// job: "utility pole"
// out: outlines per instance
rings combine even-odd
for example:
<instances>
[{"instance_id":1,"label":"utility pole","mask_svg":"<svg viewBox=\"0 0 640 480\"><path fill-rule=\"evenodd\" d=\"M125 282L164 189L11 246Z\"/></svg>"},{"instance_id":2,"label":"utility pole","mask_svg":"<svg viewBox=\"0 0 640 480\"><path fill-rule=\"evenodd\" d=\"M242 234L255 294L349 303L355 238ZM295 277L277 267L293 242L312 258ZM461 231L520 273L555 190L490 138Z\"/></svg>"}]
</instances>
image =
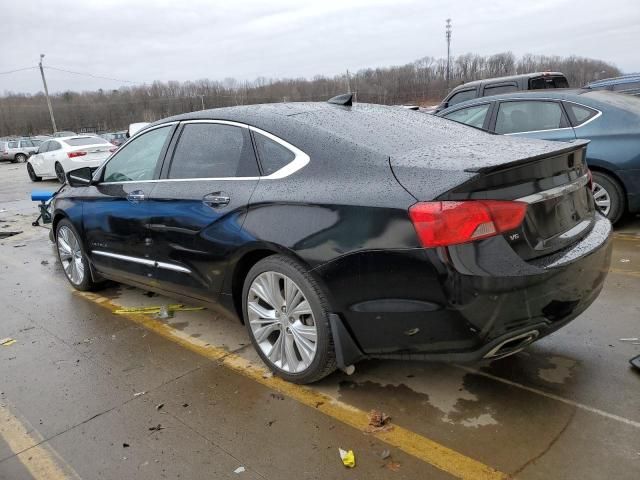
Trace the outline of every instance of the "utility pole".
<instances>
[{"instance_id":1,"label":"utility pole","mask_svg":"<svg viewBox=\"0 0 640 480\"><path fill-rule=\"evenodd\" d=\"M57 129L55 120L51 103L48 90L43 68L42 61L45 56L44 54L40 54L40 59L39 66L43 83L47 102L51 120L54 134L57 133Z\"/></svg>"},{"instance_id":2,"label":"utility pole","mask_svg":"<svg viewBox=\"0 0 640 480\"><path fill-rule=\"evenodd\" d=\"M349 70L347 68L346 72L346 76L347 84L348 93L352 93L351 87L350 76Z\"/></svg>"},{"instance_id":3,"label":"utility pole","mask_svg":"<svg viewBox=\"0 0 640 480\"><path fill-rule=\"evenodd\" d=\"M204 95L200 95L201 100L202 110L205 110L204 97Z\"/></svg>"},{"instance_id":4,"label":"utility pole","mask_svg":"<svg viewBox=\"0 0 640 480\"><path fill-rule=\"evenodd\" d=\"M450 59L451 61L450 53L451 33L452 35L451 17L446 20L446 30L447 52L447 56L446 79L446 86L447 92L449 91L450 77Z\"/></svg>"}]
</instances>

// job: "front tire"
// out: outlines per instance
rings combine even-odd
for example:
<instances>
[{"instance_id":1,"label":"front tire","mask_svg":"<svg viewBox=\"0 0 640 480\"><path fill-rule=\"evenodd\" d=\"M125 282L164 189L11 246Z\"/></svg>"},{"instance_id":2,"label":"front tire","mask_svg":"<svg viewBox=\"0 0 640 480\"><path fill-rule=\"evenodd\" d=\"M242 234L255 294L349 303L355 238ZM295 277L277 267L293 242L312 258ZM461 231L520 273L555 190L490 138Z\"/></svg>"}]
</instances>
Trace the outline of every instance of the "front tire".
<instances>
[{"instance_id":1,"label":"front tire","mask_svg":"<svg viewBox=\"0 0 640 480\"><path fill-rule=\"evenodd\" d=\"M625 202L624 191L621 185L611 176L605 173L593 171L593 195L596 206L603 215L605 216L614 224L620 220L625 210Z\"/></svg>"},{"instance_id":2,"label":"front tire","mask_svg":"<svg viewBox=\"0 0 640 480\"><path fill-rule=\"evenodd\" d=\"M80 238L72 224L68 219L62 219L57 225L55 239L58 258L63 268L66 277L74 288L81 291L87 291L95 289L97 285L92 279L88 259L82 247Z\"/></svg>"},{"instance_id":3,"label":"front tire","mask_svg":"<svg viewBox=\"0 0 640 480\"><path fill-rule=\"evenodd\" d=\"M64 169L60 163L56 162L55 166L55 170L56 176L59 182L64 184L66 181L65 173Z\"/></svg>"},{"instance_id":4,"label":"front tire","mask_svg":"<svg viewBox=\"0 0 640 480\"><path fill-rule=\"evenodd\" d=\"M305 269L300 263L282 255L275 255L264 259L254 265L247 275L242 294L242 304L244 321L255 349L267 366L277 375L293 383L305 384L317 381L333 372L336 368L335 354L328 316L329 310L327 301L318 283Z\"/></svg>"},{"instance_id":5,"label":"front tire","mask_svg":"<svg viewBox=\"0 0 640 480\"><path fill-rule=\"evenodd\" d=\"M32 182L38 182L42 181L42 177L36 175L36 174L31 164L27 164L27 171L30 178Z\"/></svg>"}]
</instances>

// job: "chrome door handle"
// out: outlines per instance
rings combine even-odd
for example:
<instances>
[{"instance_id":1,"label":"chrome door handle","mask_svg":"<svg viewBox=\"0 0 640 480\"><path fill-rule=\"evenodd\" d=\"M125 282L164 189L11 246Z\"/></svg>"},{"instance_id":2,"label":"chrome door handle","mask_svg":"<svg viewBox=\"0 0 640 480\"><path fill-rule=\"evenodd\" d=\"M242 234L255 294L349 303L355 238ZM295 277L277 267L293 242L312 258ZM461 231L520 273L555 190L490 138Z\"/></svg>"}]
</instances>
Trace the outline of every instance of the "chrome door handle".
<instances>
[{"instance_id":1,"label":"chrome door handle","mask_svg":"<svg viewBox=\"0 0 640 480\"><path fill-rule=\"evenodd\" d=\"M133 203L135 203L146 200L145 199L145 195L143 191L139 190L137 190L130 192L127 196L127 200Z\"/></svg>"},{"instance_id":2,"label":"chrome door handle","mask_svg":"<svg viewBox=\"0 0 640 480\"><path fill-rule=\"evenodd\" d=\"M222 192L214 192L204 196L202 200L204 204L210 207L215 208L224 206L228 205L230 201L230 197L226 193Z\"/></svg>"}]
</instances>

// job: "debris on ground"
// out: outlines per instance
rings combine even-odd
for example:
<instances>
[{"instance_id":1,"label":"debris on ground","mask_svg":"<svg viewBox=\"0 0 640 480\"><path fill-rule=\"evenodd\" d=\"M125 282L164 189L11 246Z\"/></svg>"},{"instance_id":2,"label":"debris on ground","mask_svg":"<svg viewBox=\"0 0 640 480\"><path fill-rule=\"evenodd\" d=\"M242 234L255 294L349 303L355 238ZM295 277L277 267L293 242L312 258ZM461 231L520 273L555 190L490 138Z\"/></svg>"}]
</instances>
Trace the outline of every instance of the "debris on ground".
<instances>
[{"instance_id":1,"label":"debris on ground","mask_svg":"<svg viewBox=\"0 0 640 480\"><path fill-rule=\"evenodd\" d=\"M161 305L159 312L155 314L155 317L159 319L168 319L173 317L173 311L169 309L169 305L163 305L162 307Z\"/></svg>"},{"instance_id":2,"label":"debris on ground","mask_svg":"<svg viewBox=\"0 0 640 480\"><path fill-rule=\"evenodd\" d=\"M131 307L124 307L116 310L112 313L119 314L138 314L136 313L145 314L159 314L163 311L168 314L172 314L177 311L197 311L204 310L204 307L189 307L182 304L168 304L170 305L153 306Z\"/></svg>"},{"instance_id":3,"label":"debris on ground","mask_svg":"<svg viewBox=\"0 0 640 480\"><path fill-rule=\"evenodd\" d=\"M127 443L124 443L122 444L123 448L128 448L131 446Z\"/></svg>"},{"instance_id":4,"label":"debris on ground","mask_svg":"<svg viewBox=\"0 0 640 480\"><path fill-rule=\"evenodd\" d=\"M380 453L380 458L384 460L385 460L390 457L391 453L390 450L386 449Z\"/></svg>"},{"instance_id":5,"label":"debris on ground","mask_svg":"<svg viewBox=\"0 0 640 480\"><path fill-rule=\"evenodd\" d=\"M274 399L280 400L284 400L285 397L282 394L278 393L271 393L270 396Z\"/></svg>"},{"instance_id":6,"label":"debris on ground","mask_svg":"<svg viewBox=\"0 0 640 480\"><path fill-rule=\"evenodd\" d=\"M49 263L49 261L47 260L43 260L39 263L41 263L41 265L48 265Z\"/></svg>"},{"instance_id":7,"label":"debris on ground","mask_svg":"<svg viewBox=\"0 0 640 480\"><path fill-rule=\"evenodd\" d=\"M146 394L146 391L141 391L143 392L138 392L133 395L134 397L138 397L143 395Z\"/></svg>"},{"instance_id":8,"label":"debris on ground","mask_svg":"<svg viewBox=\"0 0 640 480\"><path fill-rule=\"evenodd\" d=\"M629 361L632 366L639 371L640 371L640 355L639 355L630 359Z\"/></svg>"},{"instance_id":9,"label":"debris on ground","mask_svg":"<svg viewBox=\"0 0 640 480\"><path fill-rule=\"evenodd\" d=\"M393 428L389 421L391 417L383 412L374 409L370 411L369 416L369 423L364 432L371 433L384 432L392 430Z\"/></svg>"},{"instance_id":10,"label":"debris on ground","mask_svg":"<svg viewBox=\"0 0 640 480\"><path fill-rule=\"evenodd\" d=\"M0 345L7 347L12 345L16 343L16 340L12 338L8 337L6 338L0 339Z\"/></svg>"},{"instance_id":11,"label":"debris on ground","mask_svg":"<svg viewBox=\"0 0 640 480\"><path fill-rule=\"evenodd\" d=\"M156 405L156 410L160 410L164 407L164 403L159 403L161 404Z\"/></svg>"},{"instance_id":12,"label":"debris on ground","mask_svg":"<svg viewBox=\"0 0 640 480\"><path fill-rule=\"evenodd\" d=\"M14 248L26 247L28 245L24 244L18 244L14 245Z\"/></svg>"},{"instance_id":13,"label":"debris on ground","mask_svg":"<svg viewBox=\"0 0 640 480\"><path fill-rule=\"evenodd\" d=\"M272 420L268 421L268 426L270 427L277 421L275 420Z\"/></svg>"},{"instance_id":14,"label":"debris on ground","mask_svg":"<svg viewBox=\"0 0 640 480\"><path fill-rule=\"evenodd\" d=\"M166 427L162 427L161 424L157 424L156 426L150 427L149 426L149 431L159 431L164 429Z\"/></svg>"},{"instance_id":15,"label":"debris on ground","mask_svg":"<svg viewBox=\"0 0 640 480\"><path fill-rule=\"evenodd\" d=\"M629 263L630 261L630 259L624 258L619 260L621 261L619 262L624 263Z\"/></svg>"},{"instance_id":16,"label":"debris on ground","mask_svg":"<svg viewBox=\"0 0 640 480\"><path fill-rule=\"evenodd\" d=\"M154 292L148 291L143 294L144 295L150 298L151 298L155 296L157 296L158 295Z\"/></svg>"},{"instance_id":17,"label":"debris on ground","mask_svg":"<svg viewBox=\"0 0 640 480\"><path fill-rule=\"evenodd\" d=\"M237 474L245 472L246 470L244 466L240 466L234 470L234 473Z\"/></svg>"},{"instance_id":18,"label":"debris on ground","mask_svg":"<svg viewBox=\"0 0 640 480\"><path fill-rule=\"evenodd\" d=\"M183 407L185 408L189 406L189 404L187 403L183 403L182 406Z\"/></svg>"},{"instance_id":19,"label":"debris on ground","mask_svg":"<svg viewBox=\"0 0 640 480\"><path fill-rule=\"evenodd\" d=\"M273 373L269 371L270 372L265 372L262 376L263 380L264 379L272 378L273 377Z\"/></svg>"},{"instance_id":20,"label":"debris on ground","mask_svg":"<svg viewBox=\"0 0 640 480\"><path fill-rule=\"evenodd\" d=\"M349 468L354 468L355 466L355 456L353 451L352 450L348 450L348 451L341 448L339 448L339 454L342 461L343 465Z\"/></svg>"},{"instance_id":21,"label":"debris on ground","mask_svg":"<svg viewBox=\"0 0 640 480\"><path fill-rule=\"evenodd\" d=\"M385 468L391 471L396 472L400 470L400 463L395 461L390 461L385 464Z\"/></svg>"},{"instance_id":22,"label":"debris on ground","mask_svg":"<svg viewBox=\"0 0 640 480\"><path fill-rule=\"evenodd\" d=\"M620 338L619 341L628 342L635 342L640 341L640 338L636 337L631 337L627 338Z\"/></svg>"}]
</instances>

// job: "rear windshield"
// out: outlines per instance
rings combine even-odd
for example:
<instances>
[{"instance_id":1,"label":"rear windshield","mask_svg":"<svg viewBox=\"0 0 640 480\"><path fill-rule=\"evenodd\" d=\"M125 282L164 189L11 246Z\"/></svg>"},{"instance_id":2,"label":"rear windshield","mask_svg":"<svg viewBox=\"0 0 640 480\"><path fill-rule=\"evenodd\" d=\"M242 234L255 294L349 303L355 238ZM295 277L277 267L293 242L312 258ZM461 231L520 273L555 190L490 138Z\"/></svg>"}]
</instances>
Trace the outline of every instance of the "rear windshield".
<instances>
[{"instance_id":1,"label":"rear windshield","mask_svg":"<svg viewBox=\"0 0 640 480\"><path fill-rule=\"evenodd\" d=\"M77 138L66 139L64 142L71 146L83 146L88 145L105 144L109 144L109 142L101 138L97 137L75 137Z\"/></svg>"},{"instance_id":2,"label":"rear windshield","mask_svg":"<svg viewBox=\"0 0 640 480\"><path fill-rule=\"evenodd\" d=\"M567 80L564 76L546 76L542 77L533 78L529 79L529 89L535 89L558 88L569 88L569 84Z\"/></svg>"}]
</instances>

